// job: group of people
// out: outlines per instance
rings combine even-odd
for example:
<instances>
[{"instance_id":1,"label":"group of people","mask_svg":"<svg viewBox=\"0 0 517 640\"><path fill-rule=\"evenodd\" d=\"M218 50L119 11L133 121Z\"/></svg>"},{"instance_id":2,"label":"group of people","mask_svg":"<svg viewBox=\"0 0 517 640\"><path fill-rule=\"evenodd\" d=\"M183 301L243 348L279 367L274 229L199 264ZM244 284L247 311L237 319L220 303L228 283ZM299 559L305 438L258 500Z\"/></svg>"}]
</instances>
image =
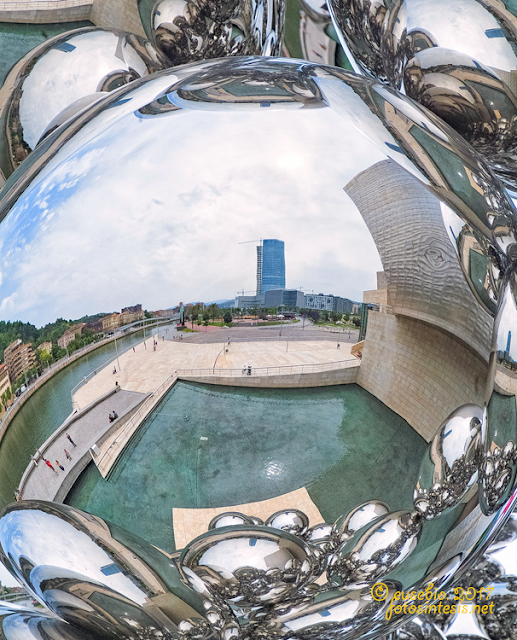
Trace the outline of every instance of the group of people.
<instances>
[{"instance_id":1,"label":"group of people","mask_svg":"<svg viewBox=\"0 0 517 640\"><path fill-rule=\"evenodd\" d=\"M49 460L42 456L40 457L44 462L53 472L57 474L56 468L54 466ZM72 462L72 457L68 450L65 447L63 450L68 462ZM66 437L75 449L76 445L69 433L66 433ZM65 467L56 459L54 464L63 471L65 471ZM37 466L37 461L35 457L31 455L31 458Z\"/></svg>"},{"instance_id":2,"label":"group of people","mask_svg":"<svg viewBox=\"0 0 517 640\"><path fill-rule=\"evenodd\" d=\"M114 409L113 412L108 415L110 424L118 418L118 415L116 411Z\"/></svg>"}]
</instances>

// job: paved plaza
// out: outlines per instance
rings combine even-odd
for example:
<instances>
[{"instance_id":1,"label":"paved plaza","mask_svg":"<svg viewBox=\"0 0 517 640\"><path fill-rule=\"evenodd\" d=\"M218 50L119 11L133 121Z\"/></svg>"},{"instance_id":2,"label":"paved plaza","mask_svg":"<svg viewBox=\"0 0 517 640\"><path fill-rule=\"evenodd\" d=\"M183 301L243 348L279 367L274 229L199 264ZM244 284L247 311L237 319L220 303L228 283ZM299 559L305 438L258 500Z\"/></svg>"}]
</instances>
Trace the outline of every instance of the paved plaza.
<instances>
[{"instance_id":1,"label":"paved plaza","mask_svg":"<svg viewBox=\"0 0 517 640\"><path fill-rule=\"evenodd\" d=\"M259 329L236 329L203 334L181 333L163 330L123 354L116 360L95 375L74 394L74 407L81 409L113 388L117 382L122 389L144 393L154 392L175 370L195 369L204 370L232 369L241 370L245 367L257 368L332 363L353 359L350 351L354 340L352 331L351 342L347 341L347 335L308 331L303 333L299 330L279 336L278 326L275 331ZM240 338L251 340L243 343Z\"/></svg>"}]
</instances>

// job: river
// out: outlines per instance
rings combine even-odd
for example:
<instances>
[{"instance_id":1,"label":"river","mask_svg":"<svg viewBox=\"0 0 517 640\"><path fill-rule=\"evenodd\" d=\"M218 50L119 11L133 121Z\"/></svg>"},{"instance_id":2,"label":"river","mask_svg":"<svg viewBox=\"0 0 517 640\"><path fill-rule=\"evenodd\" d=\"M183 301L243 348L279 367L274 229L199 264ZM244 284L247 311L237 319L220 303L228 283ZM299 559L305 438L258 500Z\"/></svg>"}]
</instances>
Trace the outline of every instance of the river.
<instances>
[{"instance_id":1,"label":"river","mask_svg":"<svg viewBox=\"0 0 517 640\"><path fill-rule=\"evenodd\" d=\"M85 376L95 369L100 367L115 355L115 343L111 342L83 356L50 378L20 409L13 419L0 443L0 509L14 500L14 492L25 469L30 461L30 457L36 450L72 412L71 391ZM119 352L143 340L143 331L140 331L116 340Z\"/></svg>"}]
</instances>

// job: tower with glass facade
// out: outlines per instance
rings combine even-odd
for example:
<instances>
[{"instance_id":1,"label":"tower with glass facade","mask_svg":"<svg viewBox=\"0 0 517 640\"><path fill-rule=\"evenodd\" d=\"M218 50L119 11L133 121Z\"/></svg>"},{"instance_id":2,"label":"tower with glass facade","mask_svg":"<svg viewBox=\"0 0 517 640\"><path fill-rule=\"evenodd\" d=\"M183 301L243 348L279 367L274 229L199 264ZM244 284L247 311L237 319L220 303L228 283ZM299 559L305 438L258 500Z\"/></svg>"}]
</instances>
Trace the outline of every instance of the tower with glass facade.
<instances>
[{"instance_id":1,"label":"tower with glass facade","mask_svg":"<svg viewBox=\"0 0 517 640\"><path fill-rule=\"evenodd\" d=\"M262 264L257 266L257 284L259 280L259 266L261 271L260 286L260 294L264 295L266 291L285 288L285 259L284 242L276 239L265 239L262 243Z\"/></svg>"}]
</instances>

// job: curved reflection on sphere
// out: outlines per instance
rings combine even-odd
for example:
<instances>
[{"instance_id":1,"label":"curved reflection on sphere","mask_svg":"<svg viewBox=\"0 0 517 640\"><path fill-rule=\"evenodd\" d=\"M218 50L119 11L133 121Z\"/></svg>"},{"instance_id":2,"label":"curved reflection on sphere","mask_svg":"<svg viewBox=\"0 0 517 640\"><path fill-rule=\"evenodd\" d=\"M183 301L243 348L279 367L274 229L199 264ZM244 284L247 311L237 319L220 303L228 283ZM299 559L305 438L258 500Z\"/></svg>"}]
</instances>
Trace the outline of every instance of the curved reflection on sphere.
<instances>
[{"instance_id":1,"label":"curved reflection on sphere","mask_svg":"<svg viewBox=\"0 0 517 640\"><path fill-rule=\"evenodd\" d=\"M432 622L432 620L425 616L417 616L397 630L388 636L389 640L445 640L446 637L440 628Z\"/></svg>"},{"instance_id":2,"label":"curved reflection on sphere","mask_svg":"<svg viewBox=\"0 0 517 640\"><path fill-rule=\"evenodd\" d=\"M237 512L225 512L214 517L210 522L208 526L208 530L229 526L238 526L248 524L255 524L251 518L241 513Z\"/></svg>"},{"instance_id":3,"label":"curved reflection on sphere","mask_svg":"<svg viewBox=\"0 0 517 640\"><path fill-rule=\"evenodd\" d=\"M0 607L0 640L46 640L50 638L54 640L84 640L95 637L81 629L73 628L65 622L35 609L25 609L14 604L10 604Z\"/></svg>"},{"instance_id":4,"label":"curved reflection on sphere","mask_svg":"<svg viewBox=\"0 0 517 640\"><path fill-rule=\"evenodd\" d=\"M144 38L126 33L86 27L53 37L26 55L11 71L5 83L6 87L13 86L12 90L0 105L0 112L5 126L1 132L1 145L7 147L3 154L0 168L6 178L12 173L37 145L39 140L76 113L102 97L108 92L137 79L154 73L169 66L169 61Z\"/></svg>"},{"instance_id":5,"label":"curved reflection on sphere","mask_svg":"<svg viewBox=\"0 0 517 640\"><path fill-rule=\"evenodd\" d=\"M421 465L417 484L414 494L414 506L423 516L429 519L439 516L448 509L457 505L477 479L485 437L483 432L484 416L483 409L475 405L465 405L451 414L441 427L429 445Z\"/></svg>"},{"instance_id":6,"label":"curved reflection on sphere","mask_svg":"<svg viewBox=\"0 0 517 640\"><path fill-rule=\"evenodd\" d=\"M417 512L402 511L386 515L381 521L375 520L369 525L360 530L337 550L335 559L327 571L329 582L334 586L353 588L360 588L374 583L401 563L415 548L422 531L421 517Z\"/></svg>"},{"instance_id":7,"label":"curved reflection on sphere","mask_svg":"<svg viewBox=\"0 0 517 640\"><path fill-rule=\"evenodd\" d=\"M274 513L266 520L265 525L285 531L293 535L304 536L308 528L309 522L308 516L299 510L293 509L288 510L284 510Z\"/></svg>"},{"instance_id":8,"label":"curved reflection on sphere","mask_svg":"<svg viewBox=\"0 0 517 640\"><path fill-rule=\"evenodd\" d=\"M278 639L294 637L309 638L320 640L330 637L356 637L357 629L362 627L367 620L380 628L387 609L386 603L372 600L369 589L341 591L331 589L297 602L290 608L274 605L270 607L265 616L258 616L255 612L250 615L250 631L253 638L263 639L270 638ZM385 582L387 589L387 602L391 599L401 584L388 580Z\"/></svg>"},{"instance_id":9,"label":"curved reflection on sphere","mask_svg":"<svg viewBox=\"0 0 517 640\"><path fill-rule=\"evenodd\" d=\"M407 94L432 110L457 130L487 159L495 173L513 188L517 186L516 143L515 136L517 97L513 77L517 71L517 18L503 3L496 0L462 0L452 3L442 0L401 0L395 3L379 2L371 6L355 0L328 0L335 25L356 63L363 72L399 89L404 86ZM390 19L390 13L396 13L396 20Z\"/></svg>"},{"instance_id":10,"label":"curved reflection on sphere","mask_svg":"<svg viewBox=\"0 0 517 640\"><path fill-rule=\"evenodd\" d=\"M389 513L390 510L388 505L381 501L371 501L356 507L349 513L338 518L332 528L331 536L335 545L339 546L348 540L354 533L368 524Z\"/></svg>"},{"instance_id":11,"label":"curved reflection on sphere","mask_svg":"<svg viewBox=\"0 0 517 640\"><path fill-rule=\"evenodd\" d=\"M316 565L312 550L300 539L284 531L275 530L271 527L251 526L234 526L214 530L200 536L186 546L180 558L180 563L194 572L208 585L226 600L242 606L272 603L288 599L299 588L307 584L316 578L314 574Z\"/></svg>"},{"instance_id":12,"label":"curved reflection on sphere","mask_svg":"<svg viewBox=\"0 0 517 640\"><path fill-rule=\"evenodd\" d=\"M143 638L148 634L178 635L212 638L230 631L236 624L228 610L206 596L192 590L163 552L136 537L93 516L67 506L37 501L23 501L5 509L0 519L0 554L4 562L30 593L63 620L100 638L130 637L134 633Z\"/></svg>"},{"instance_id":13,"label":"curved reflection on sphere","mask_svg":"<svg viewBox=\"0 0 517 640\"><path fill-rule=\"evenodd\" d=\"M452 453L447 450L449 431L440 430L442 455L433 471L445 482L466 462L468 475L455 494L454 515L430 522L410 510L413 496L398 486L403 460L393 459L393 474L381 479L395 488L389 507L378 499L378 484L365 482L361 506L336 504L338 518L331 534L307 539L302 527L299 538L274 527L249 524L214 528L186 545L175 575L180 584L208 604L210 619L189 602L194 611L178 629L195 637L235 629L219 597L242 609L259 634L275 628L281 638L299 627L309 637L351 638L364 633L389 631L384 602L372 602L367 586L378 579L406 589L435 579L446 587L456 571L466 569L497 529L515 489L512 476L500 495L487 498L487 510L475 484L491 437L503 449L513 436L511 422L502 436L494 404L505 402L502 391L511 376L497 368L501 380L494 386L494 330L514 329L512 278L517 214L511 199L480 156L436 116L385 85L330 67L297 61L243 57L203 63L164 71L118 88L50 133L8 181L0 196L0 273L0 306L6 318L25 316L42 324L56 317L80 317L95 307L110 309L143 292L176 291L184 298L204 288L214 275L214 263L226 278L236 269L231 251L212 253L268 226L291 236L294 249L324 247L323 262L336 255L335 269L346 272L340 258L359 246L358 269L384 270L385 287L374 292L380 302L370 312L358 380L381 401L398 412L428 442L447 419L471 408L455 437ZM77 565L44 560L38 569L31 555L18 550L5 558L38 596L65 616L69 588L84 576L87 587L127 602L133 592L119 592L96 567L87 573ZM375 463L359 449L353 462L361 469ZM187 276L175 266L188 263L192 256L202 256ZM493 421L494 434L480 427L485 410ZM100 625L96 610L85 622L94 634ZM330 585L321 588L314 583L326 566ZM55 593L45 570L57 566ZM339 503L349 488L332 488Z\"/></svg>"},{"instance_id":14,"label":"curved reflection on sphere","mask_svg":"<svg viewBox=\"0 0 517 640\"><path fill-rule=\"evenodd\" d=\"M153 7L151 15L151 29L154 41L157 47L166 54L174 66L208 59L232 56L255 55L276 56L280 55L283 36L285 7L284 0L257 0L215 2L211 0L158 0Z\"/></svg>"}]
</instances>

